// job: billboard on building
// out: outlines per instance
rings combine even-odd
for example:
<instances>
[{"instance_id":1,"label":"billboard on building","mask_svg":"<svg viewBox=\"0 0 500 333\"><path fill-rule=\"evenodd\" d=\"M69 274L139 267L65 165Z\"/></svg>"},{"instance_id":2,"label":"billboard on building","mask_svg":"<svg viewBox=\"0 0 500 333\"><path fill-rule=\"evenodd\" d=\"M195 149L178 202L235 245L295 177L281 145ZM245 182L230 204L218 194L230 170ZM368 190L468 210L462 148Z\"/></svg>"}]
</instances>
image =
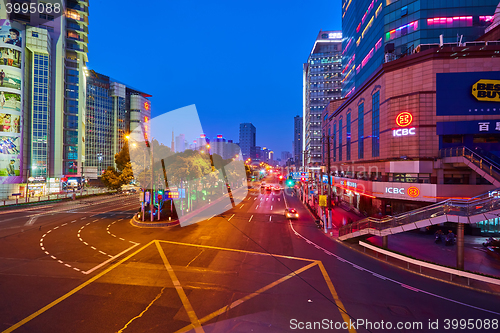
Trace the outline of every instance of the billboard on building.
<instances>
[{"instance_id":1,"label":"billboard on building","mask_svg":"<svg viewBox=\"0 0 500 333\"><path fill-rule=\"evenodd\" d=\"M24 38L22 25L3 19L0 22L0 184L13 184L22 182L23 130L22 126L23 122L22 108L23 84L23 50Z\"/></svg>"},{"instance_id":2,"label":"billboard on building","mask_svg":"<svg viewBox=\"0 0 500 333\"><path fill-rule=\"evenodd\" d=\"M472 72L450 73L436 73L436 114L439 116L462 115L500 115L500 71L492 71L490 72Z\"/></svg>"}]
</instances>

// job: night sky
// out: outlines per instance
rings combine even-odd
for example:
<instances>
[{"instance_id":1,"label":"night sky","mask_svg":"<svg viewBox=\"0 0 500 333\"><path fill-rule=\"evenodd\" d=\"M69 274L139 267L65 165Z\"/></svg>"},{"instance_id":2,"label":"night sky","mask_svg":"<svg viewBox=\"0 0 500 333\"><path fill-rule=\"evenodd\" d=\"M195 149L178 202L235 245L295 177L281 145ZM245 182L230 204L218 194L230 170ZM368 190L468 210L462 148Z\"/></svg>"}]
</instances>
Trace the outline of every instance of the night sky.
<instances>
[{"instance_id":1,"label":"night sky","mask_svg":"<svg viewBox=\"0 0 500 333\"><path fill-rule=\"evenodd\" d=\"M302 115L302 65L307 59L319 30L341 30L341 0L295 1L210 1L194 0L100 1L90 1L89 13L89 68L152 95L152 108L154 116L195 103L205 133L212 139L218 133L238 143L239 123L250 122L257 127L257 145L275 150L275 158L281 158L281 151L292 151L293 129L293 116Z\"/></svg>"}]
</instances>

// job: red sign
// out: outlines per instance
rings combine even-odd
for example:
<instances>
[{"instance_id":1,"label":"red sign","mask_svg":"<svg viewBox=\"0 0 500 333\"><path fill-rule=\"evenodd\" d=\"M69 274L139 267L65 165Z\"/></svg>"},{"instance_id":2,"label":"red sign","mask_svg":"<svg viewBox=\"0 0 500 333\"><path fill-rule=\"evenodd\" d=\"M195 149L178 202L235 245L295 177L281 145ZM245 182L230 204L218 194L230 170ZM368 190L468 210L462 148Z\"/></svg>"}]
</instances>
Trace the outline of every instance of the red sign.
<instances>
[{"instance_id":1,"label":"red sign","mask_svg":"<svg viewBox=\"0 0 500 333\"><path fill-rule=\"evenodd\" d=\"M416 187L409 187L407 191L407 193L410 197L414 198L419 196L420 192L418 188Z\"/></svg>"},{"instance_id":2,"label":"red sign","mask_svg":"<svg viewBox=\"0 0 500 333\"><path fill-rule=\"evenodd\" d=\"M407 112L403 112L399 114L398 114L396 118L396 124L401 127L405 127L410 125L411 124L413 119L411 113Z\"/></svg>"}]
</instances>

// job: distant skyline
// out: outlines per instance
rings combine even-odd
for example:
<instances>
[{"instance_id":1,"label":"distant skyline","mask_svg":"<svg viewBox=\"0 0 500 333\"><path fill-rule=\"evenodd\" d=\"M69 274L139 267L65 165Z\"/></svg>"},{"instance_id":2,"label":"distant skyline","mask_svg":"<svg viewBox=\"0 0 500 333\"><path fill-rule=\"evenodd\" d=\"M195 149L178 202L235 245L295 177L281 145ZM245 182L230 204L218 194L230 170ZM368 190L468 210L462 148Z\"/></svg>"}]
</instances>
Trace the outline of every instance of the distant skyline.
<instances>
[{"instance_id":1,"label":"distant skyline","mask_svg":"<svg viewBox=\"0 0 500 333\"><path fill-rule=\"evenodd\" d=\"M204 133L211 138L219 134L238 142L240 123L251 122L256 128L257 145L271 148L279 157L282 151L292 151L293 131L293 118L297 115L302 115L302 64L306 62L319 30L341 30L341 0L308 2L302 1L268 1L239 2L227 1L209 2L188 0L180 2L151 0L141 4L135 1L122 0L119 6L114 1L91 1L89 9L89 68L105 75L113 77L151 95L153 117L192 104L196 105ZM125 18L143 18L133 21Z\"/></svg>"}]
</instances>

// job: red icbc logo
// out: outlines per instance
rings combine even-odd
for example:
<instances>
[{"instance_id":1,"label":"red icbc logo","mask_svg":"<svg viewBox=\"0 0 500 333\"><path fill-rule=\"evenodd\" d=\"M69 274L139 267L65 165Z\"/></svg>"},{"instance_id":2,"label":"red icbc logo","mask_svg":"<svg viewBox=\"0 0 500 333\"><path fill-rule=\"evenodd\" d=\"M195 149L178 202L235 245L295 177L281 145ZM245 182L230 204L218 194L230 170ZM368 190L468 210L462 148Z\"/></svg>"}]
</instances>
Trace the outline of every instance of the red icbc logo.
<instances>
[{"instance_id":1,"label":"red icbc logo","mask_svg":"<svg viewBox=\"0 0 500 333\"><path fill-rule=\"evenodd\" d=\"M403 112L399 114L398 114L396 118L396 124L401 127L405 127L410 125L412 122L412 117L411 113L407 112Z\"/></svg>"},{"instance_id":2,"label":"red icbc logo","mask_svg":"<svg viewBox=\"0 0 500 333\"><path fill-rule=\"evenodd\" d=\"M414 198L419 196L420 192L418 188L414 187L409 187L407 191L407 193L410 197Z\"/></svg>"}]
</instances>

